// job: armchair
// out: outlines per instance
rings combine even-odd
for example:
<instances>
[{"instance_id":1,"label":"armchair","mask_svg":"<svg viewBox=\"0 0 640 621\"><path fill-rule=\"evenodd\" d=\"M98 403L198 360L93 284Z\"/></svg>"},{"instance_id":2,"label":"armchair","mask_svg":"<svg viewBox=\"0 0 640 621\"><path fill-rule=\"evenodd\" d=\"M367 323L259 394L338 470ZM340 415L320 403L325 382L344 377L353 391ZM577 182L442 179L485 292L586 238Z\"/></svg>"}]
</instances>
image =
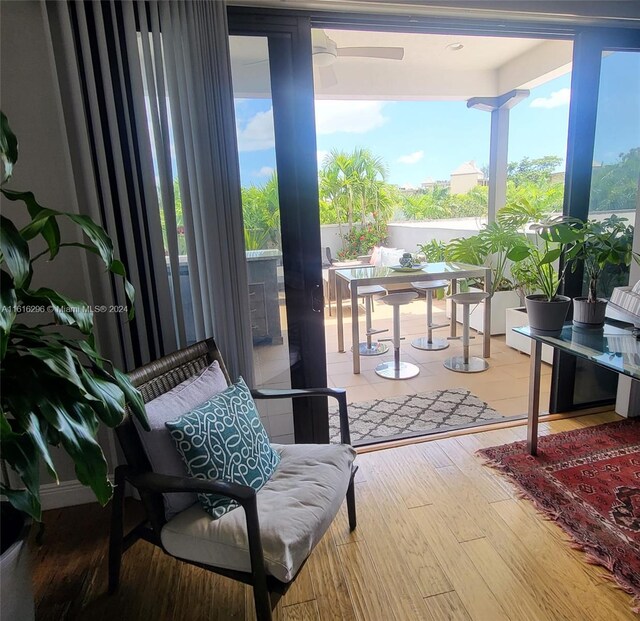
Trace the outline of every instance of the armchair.
<instances>
[{"instance_id":1,"label":"armchair","mask_svg":"<svg viewBox=\"0 0 640 621\"><path fill-rule=\"evenodd\" d=\"M278 447L282 460L270 481L258 492L247 486L213 480L165 475L153 471L131 417L127 416L116 432L128 464L116 467L109 551L109 592L113 593L118 586L123 553L141 538L159 547L167 554L189 563L253 586L255 608L258 621L271 621L273 606L294 580L314 548L333 520L346 495L350 530L356 527L354 477L357 467L353 463L354 453L350 446L346 393L344 389L321 388L317 389L266 390L251 391L255 399L293 398L315 396L331 397L338 400L342 445L285 445ZM213 339L208 339L135 370L129 376L146 403L170 390L217 360L229 385L231 380ZM197 503L167 520L163 493L216 493L234 500L241 506L214 521ZM127 482L139 492L145 514L144 520L125 535L123 526L125 487Z\"/></svg>"}]
</instances>

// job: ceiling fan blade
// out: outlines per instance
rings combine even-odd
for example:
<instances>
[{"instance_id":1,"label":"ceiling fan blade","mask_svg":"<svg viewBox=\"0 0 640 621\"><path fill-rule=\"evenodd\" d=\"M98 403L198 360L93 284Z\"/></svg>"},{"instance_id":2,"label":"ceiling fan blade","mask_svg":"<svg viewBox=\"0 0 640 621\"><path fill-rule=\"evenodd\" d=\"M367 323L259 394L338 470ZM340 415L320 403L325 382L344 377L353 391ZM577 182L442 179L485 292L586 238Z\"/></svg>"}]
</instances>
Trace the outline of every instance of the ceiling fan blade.
<instances>
[{"instance_id":1,"label":"ceiling fan blade","mask_svg":"<svg viewBox=\"0 0 640 621\"><path fill-rule=\"evenodd\" d=\"M404 48L400 47L338 47L337 52L338 56L347 57L365 57L385 59L396 60L402 60L404 56Z\"/></svg>"},{"instance_id":2,"label":"ceiling fan blade","mask_svg":"<svg viewBox=\"0 0 640 621\"><path fill-rule=\"evenodd\" d=\"M321 88L329 88L336 85L338 82L336 74L334 69L330 66L324 66L322 67L318 67L318 77Z\"/></svg>"}]
</instances>

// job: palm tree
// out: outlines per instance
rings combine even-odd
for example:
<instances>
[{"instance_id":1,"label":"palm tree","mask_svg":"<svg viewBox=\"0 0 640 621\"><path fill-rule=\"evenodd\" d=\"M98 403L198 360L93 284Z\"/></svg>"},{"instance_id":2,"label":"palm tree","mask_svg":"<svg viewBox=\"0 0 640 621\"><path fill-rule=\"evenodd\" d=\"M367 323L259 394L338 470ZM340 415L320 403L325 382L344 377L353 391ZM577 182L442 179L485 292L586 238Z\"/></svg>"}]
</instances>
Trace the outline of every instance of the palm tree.
<instances>
[{"instance_id":1,"label":"palm tree","mask_svg":"<svg viewBox=\"0 0 640 621\"><path fill-rule=\"evenodd\" d=\"M351 153L333 149L323 162L320 172L320 194L335 207L339 225L346 219L349 231L353 230L356 209L360 210L359 219L363 224L370 213L379 212L388 214L392 207L389 200L390 194L385 191L386 185L387 168L382 159L373 155L369 149L357 148Z\"/></svg>"}]
</instances>

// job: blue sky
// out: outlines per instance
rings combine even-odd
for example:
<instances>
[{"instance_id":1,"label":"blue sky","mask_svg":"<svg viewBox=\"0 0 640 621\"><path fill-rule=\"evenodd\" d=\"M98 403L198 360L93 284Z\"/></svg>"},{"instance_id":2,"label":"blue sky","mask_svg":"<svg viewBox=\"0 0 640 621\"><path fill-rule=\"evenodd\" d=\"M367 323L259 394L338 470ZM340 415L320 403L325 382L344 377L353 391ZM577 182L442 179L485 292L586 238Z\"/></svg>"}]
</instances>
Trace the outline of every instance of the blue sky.
<instances>
[{"instance_id":1,"label":"blue sky","mask_svg":"<svg viewBox=\"0 0 640 621\"><path fill-rule=\"evenodd\" d=\"M320 159L332 149L351 150L356 147L368 147L375 155L383 157L389 168L388 182L418 187L425 180L448 179L451 172L465 161L474 160L480 168L489 162L490 113L466 108L465 101L316 101L317 148ZM510 111L509 161L553 155L563 158L559 170L564 170L570 93L570 73L532 89L530 96ZM638 127L619 123L620 118L631 119L634 115L632 108L638 105L637 98L628 98L630 80L640 80L640 55L628 53L608 56L603 59L600 115L595 158L600 161L611 161L620 153L638 145ZM273 146L273 124L270 100L236 100L242 185L261 185L275 169L275 152ZM614 126L618 129L613 134L610 128Z\"/></svg>"}]
</instances>

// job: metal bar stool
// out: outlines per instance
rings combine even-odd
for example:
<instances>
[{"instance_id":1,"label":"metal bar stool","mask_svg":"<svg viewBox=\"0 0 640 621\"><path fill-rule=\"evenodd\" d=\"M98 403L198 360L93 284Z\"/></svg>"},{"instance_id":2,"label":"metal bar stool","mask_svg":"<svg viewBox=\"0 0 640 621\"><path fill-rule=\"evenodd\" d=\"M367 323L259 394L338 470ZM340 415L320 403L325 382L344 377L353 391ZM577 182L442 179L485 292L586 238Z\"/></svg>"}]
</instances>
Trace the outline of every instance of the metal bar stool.
<instances>
[{"instance_id":1,"label":"metal bar stool","mask_svg":"<svg viewBox=\"0 0 640 621\"><path fill-rule=\"evenodd\" d=\"M387 290L383 287L378 285L372 285L368 286L362 286L358 287L358 296L362 296L365 302L366 342L362 342L358 344L360 356L374 356L383 354L387 352L389 348L387 344L379 342L372 342L372 335L388 331L387 329L375 330L372 327L373 296L377 294L387 294Z\"/></svg>"},{"instance_id":2,"label":"metal bar stool","mask_svg":"<svg viewBox=\"0 0 640 621\"><path fill-rule=\"evenodd\" d=\"M469 319L470 313L470 306L481 303L485 299L489 297L489 294L485 292L469 292L465 293L458 293L451 296L452 303L463 305L463 332L462 336L463 356L453 356L446 359L443 364L447 369L458 372L465 373L473 373L485 371L489 368L489 364L483 358L469 355L469 342L471 338L470 333Z\"/></svg>"},{"instance_id":3,"label":"metal bar stool","mask_svg":"<svg viewBox=\"0 0 640 621\"><path fill-rule=\"evenodd\" d=\"M433 324L433 292L448 286L448 281L444 280L414 282L410 285L418 290L425 291L426 297L426 336L418 338L412 341L412 346L417 349L434 351L446 349L450 346L446 338L433 338L433 330L439 328L448 326L448 323L437 324Z\"/></svg>"},{"instance_id":4,"label":"metal bar stool","mask_svg":"<svg viewBox=\"0 0 640 621\"><path fill-rule=\"evenodd\" d=\"M391 339L394 347L394 360L379 364L375 369L376 374L387 379L408 379L416 376L419 372L419 368L413 364L400 361L400 341L402 340L400 334L400 316L399 307L409 303L418 297L417 292L407 292L405 293L395 293L387 295L379 300L393 307L393 335Z\"/></svg>"}]
</instances>

